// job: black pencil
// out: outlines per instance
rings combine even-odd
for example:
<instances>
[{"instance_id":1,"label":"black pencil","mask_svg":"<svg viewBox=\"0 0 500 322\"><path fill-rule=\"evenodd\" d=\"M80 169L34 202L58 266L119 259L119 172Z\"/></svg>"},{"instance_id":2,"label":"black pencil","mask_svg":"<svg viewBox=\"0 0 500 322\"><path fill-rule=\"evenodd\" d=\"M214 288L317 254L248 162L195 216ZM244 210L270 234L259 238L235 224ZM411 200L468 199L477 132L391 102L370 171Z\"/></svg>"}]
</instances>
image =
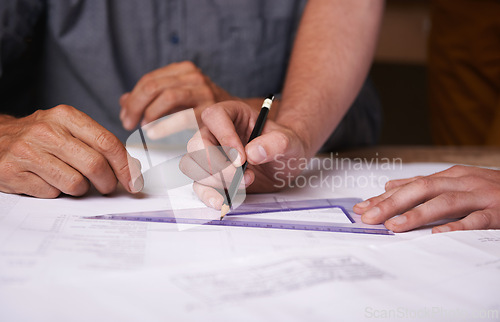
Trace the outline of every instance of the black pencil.
<instances>
[{"instance_id":1,"label":"black pencil","mask_svg":"<svg viewBox=\"0 0 500 322\"><path fill-rule=\"evenodd\" d=\"M221 209L221 215L220 220L222 220L225 216L232 208L232 202L237 192L243 178L248 163L247 161L239 168L238 168L228 189L224 189L224 202ZM257 137L261 134L267 118L267 116L274 100L274 95L270 94L265 99L255 125L253 129L247 144Z\"/></svg>"}]
</instances>

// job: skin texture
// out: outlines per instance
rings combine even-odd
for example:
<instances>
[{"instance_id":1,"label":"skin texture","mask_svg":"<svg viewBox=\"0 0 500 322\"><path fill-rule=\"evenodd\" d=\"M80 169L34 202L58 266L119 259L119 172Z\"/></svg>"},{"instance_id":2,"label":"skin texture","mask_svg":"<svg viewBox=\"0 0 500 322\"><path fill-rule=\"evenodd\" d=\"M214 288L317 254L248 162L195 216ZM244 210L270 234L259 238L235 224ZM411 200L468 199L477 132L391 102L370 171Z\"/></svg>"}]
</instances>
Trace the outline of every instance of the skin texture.
<instances>
[{"instance_id":1,"label":"skin texture","mask_svg":"<svg viewBox=\"0 0 500 322\"><path fill-rule=\"evenodd\" d=\"M23 194L41 198L54 198L63 193L75 196L80 196L86 193L92 183L100 193L107 194L113 192L119 182L131 193L141 191L143 183L138 162L129 156L124 147L116 137L85 114L67 105L60 105L48 110L40 110L27 117L19 118L0 116L0 182L0 192Z\"/></svg>"},{"instance_id":2,"label":"skin texture","mask_svg":"<svg viewBox=\"0 0 500 322\"><path fill-rule=\"evenodd\" d=\"M193 187L195 192L206 205L217 209L221 208L223 201L221 191L224 181L225 187L229 186L237 167L241 166L245 161L249 162L241 188L247 187L247 192L270 192L279 190L282 186L280 179L297 175L299 171L296 165L292 166L293 171L284 166L290 159L297 164L299 156L305 155L304 143L294 131L268 119L261 135L253 140L245 146L241 143L249 138L259 114L255 109L240 101L226 101L211 106L204 110L201 116L204 125L200 130L188 143L188 154L181 160L180 167L183 172L195 181ZM229 157L232 162L228 163L226 158L209 152L207 157L200 160L191 156L197 151L208 151L219 144L224 147L230 147L238 152L236 157ZM276 173L277 169L282 169L279 174ZM222 175L218 172L223 168Z\"/></svg>"},{"instance_id":3,"label":"skin texture","mask_svg":"<svg viewBox=\"0 0 500 322\"><path fill-rule=\"evenodd\" d=\"M455 166L443 171L429 176L404 179L387 182L385 193L365 201L355 206L354 211L362 216L362 221L369 224L375 224L384 223L386 227L396 232L404 232L443 219L456 220L445 224L437 226L432 229L433 233L461 230L484 229L500 229L500 171L466 166Z\"/></svg>"},{"instance_id":4,"label":"skin texture","mask_svg":"<svg viewBox=\"0 0 500 322\"><path fill-rule=\"evenodd\" d=\"M220 101L233 98L225 91L216 85L191 62L185 61L178 63L173 63L144 75L137 83L131 92L123 94L120 100L121 108L120 118L125 129L132 130L141 122L141 125L145 125L163 116L188 108L196 108L199 113L206 107Z\"/></svg>"},{"instance_id":5,"label":"skin texture","mask_svg":"<svg viewBox=\"0 0 500 322\"><path fill-rule=\"evenodd\" d=\"M267 121L262 134L243 148L250 134L258 114L258 110L237 102L226 102L217 104L205 109L201 114L203 124L198 135L194 137L191 143L191 151L218 143L223 146L236 149L242 164L247 158L250 165L244 177L249 192L265 192L274 191L284 187L275 176L279 170L278 179L289 176L294 177L299 173L296 166L288 161L312 157L334 130L356 97L366 77L373 55L384 4L382 0L369 1L361 0L311 0L307 4L295 42L280 104L272 107L271 111L278 114ZM229 183L237 163L233 163L233 170L227 169L223 181L216 175L211 179L198 180L194 185L194 190L204 203L219 210L223 199L216 189L222 187L222 182ZM199 172L193 167L185 167L185 174Z\"/></svg>"},{"instance_id":6,"label":"skin texture","mask_svg":"<svg viewBox=\"0 0 500 322\"><path fill-rule=\"evenodd\" d=\"M295 130L305 143L306 157L312 157L336 128L354 101L369 71L377 41L379 28L384 6L384 0L367 1L361 0L310 0L307 5L298 32L289 66L276 122Z\"/></svg>"}]
</instances>

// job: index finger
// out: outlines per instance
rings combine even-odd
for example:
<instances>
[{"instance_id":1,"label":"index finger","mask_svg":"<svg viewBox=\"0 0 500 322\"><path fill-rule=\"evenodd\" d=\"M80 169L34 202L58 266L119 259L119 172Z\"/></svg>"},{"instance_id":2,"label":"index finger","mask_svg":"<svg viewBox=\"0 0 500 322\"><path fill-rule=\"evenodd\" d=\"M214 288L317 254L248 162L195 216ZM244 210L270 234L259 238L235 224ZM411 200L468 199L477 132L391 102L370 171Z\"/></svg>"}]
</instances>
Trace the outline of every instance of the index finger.
<instances>
[{"instance_id":1,"label":"index finger","mask_svg":"<svg viewBox=\"0 0 500 322\"><path fill-rule=\"evenodd\" d=\"M84 113L70 107L66 108L62 107L63 111L60 120L74 137L80 140L96 151L103 155L108 162L119 182L130 192L134 193L140 191L142 187L140 171L137 164L133 162L133 158L128 154L124 146L118 138L99 124L94 120Z\"/></svg>"},{"instance_id":2,"label":"index finger","mask_svg":"<svg viewBox=\"0 0 500 322\"><path fill-rule=\"evenodd\" d=\"M245 150L240 135L246 135L251 124L249 124L256 121L247 113L249 109L245 109L246 105L244 103L236 101L227 101L216 104L205 109L201 116L203 123L220 145L223 146L236 149L238 151L241 165L246 161L246 157Z\"/></svg>"}]
</instances>

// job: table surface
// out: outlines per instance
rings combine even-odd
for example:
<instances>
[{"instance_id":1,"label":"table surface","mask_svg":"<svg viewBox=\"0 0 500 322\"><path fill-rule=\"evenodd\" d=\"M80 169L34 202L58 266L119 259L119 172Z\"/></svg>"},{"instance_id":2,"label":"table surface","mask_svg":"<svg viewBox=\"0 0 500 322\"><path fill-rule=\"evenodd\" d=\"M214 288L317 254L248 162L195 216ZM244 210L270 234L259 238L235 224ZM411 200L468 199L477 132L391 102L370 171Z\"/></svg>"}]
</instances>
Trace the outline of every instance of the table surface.
<instances>
[{"instance_id":1,"label":"table surface","mask_svg":"<svg viewBox=\"0 0 500 322\"><path fill-rule=\"evenodd\" d=\"M451 146L377 146L373 147L349 150L338 153L339 157L356 158L401 158L403 162L407 163L412 162L438 162L493 167L500 167L500 148L496 147L485 147L465 146L461 147Z\"/></svg>"}]
</instances>

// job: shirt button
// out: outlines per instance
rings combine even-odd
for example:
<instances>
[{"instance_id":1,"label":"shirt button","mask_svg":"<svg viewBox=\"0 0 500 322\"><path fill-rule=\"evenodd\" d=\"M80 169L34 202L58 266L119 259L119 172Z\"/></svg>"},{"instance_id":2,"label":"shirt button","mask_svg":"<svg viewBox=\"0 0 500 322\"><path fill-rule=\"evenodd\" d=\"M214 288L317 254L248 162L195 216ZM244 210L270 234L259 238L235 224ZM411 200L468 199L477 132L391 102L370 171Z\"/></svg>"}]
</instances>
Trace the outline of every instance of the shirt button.
<instances>
[{"instance_id":1,"label":"shirt button","mask_svg":"<svg viewBox=\"0 0 500 322\"><path fill-rule=\"evenodd\" d=\"M170 35L170 42L175 45L179 43L180 41L179 35L175 32Z\"/></svg>"}]
</instances>

